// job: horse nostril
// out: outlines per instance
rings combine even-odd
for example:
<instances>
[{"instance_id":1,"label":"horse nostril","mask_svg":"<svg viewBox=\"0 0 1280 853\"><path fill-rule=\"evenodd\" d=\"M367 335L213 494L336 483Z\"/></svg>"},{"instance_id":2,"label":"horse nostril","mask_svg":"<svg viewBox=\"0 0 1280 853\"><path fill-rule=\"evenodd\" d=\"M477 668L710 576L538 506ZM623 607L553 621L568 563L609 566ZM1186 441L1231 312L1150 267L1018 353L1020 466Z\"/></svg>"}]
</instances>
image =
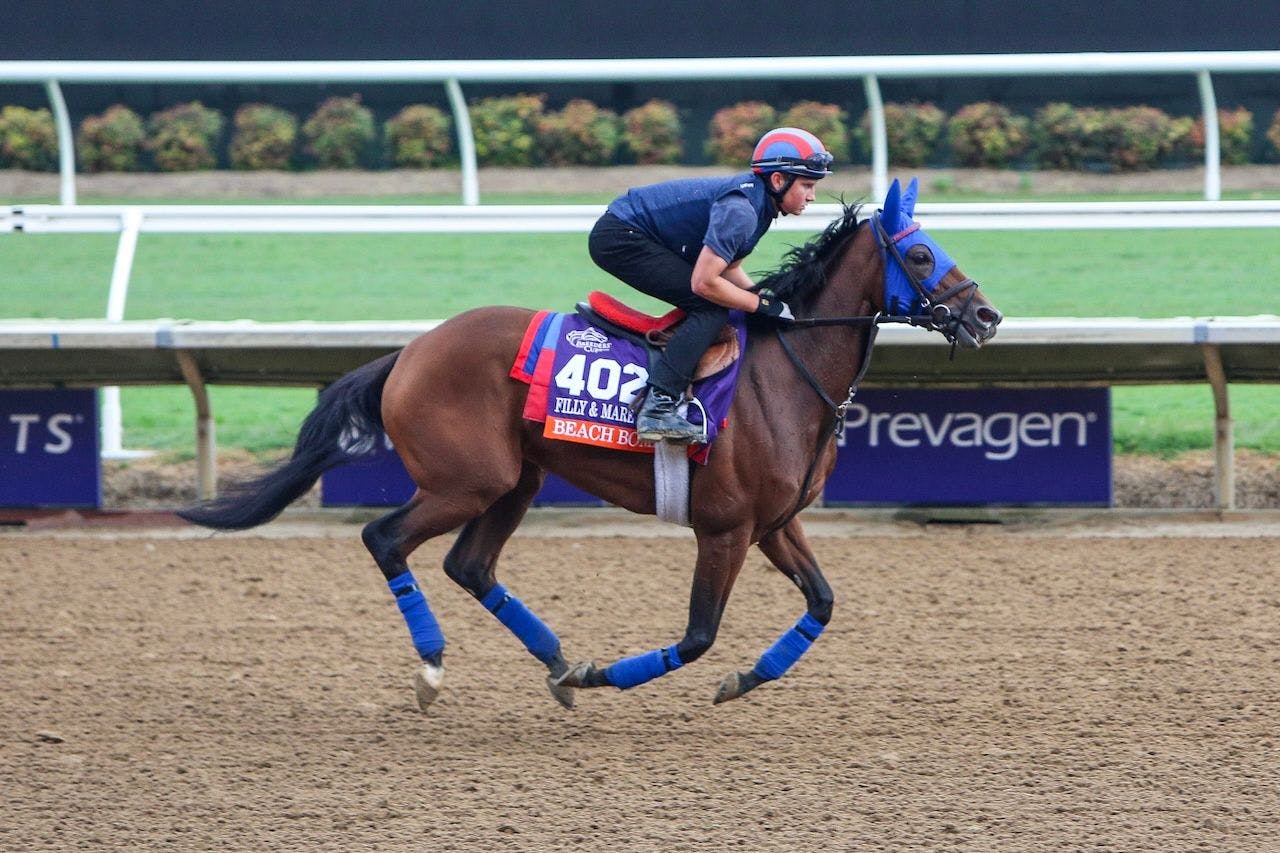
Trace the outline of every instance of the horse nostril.
<instances>
[{"instance_id":1,"label":"horse nostril","mask_svg":"<svg viewBox=\"0 0 1280 853\"><path fill-rule=\"evenodd\" d=\"M989 306L980 306L975 313L978 320L986 326L994 326L999 324L1002 320L1002 316L1001 312L994 308Z\"/></svg>"}]
</instances>

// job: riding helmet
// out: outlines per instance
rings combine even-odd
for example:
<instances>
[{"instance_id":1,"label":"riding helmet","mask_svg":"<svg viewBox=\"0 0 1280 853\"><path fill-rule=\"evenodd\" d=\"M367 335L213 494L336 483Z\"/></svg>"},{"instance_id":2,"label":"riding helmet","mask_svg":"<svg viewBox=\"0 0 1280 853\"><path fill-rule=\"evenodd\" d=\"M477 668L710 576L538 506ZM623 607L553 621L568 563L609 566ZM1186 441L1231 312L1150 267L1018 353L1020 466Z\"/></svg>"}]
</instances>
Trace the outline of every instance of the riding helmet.
<instances>
[{"instance_id":1,"label":"riding helmet","mask_svg":"<svg viewBox=\"0 0 1280 853\"><path fill-rule=\"evenodd\" d=\"M763 135L755 147L750 165L753 172L760 174L779 172L816 179L832 174L831 166L834 159L816 136L802 129L791 127L781 127L770 130Z\"/></svg>"}]
</instances>

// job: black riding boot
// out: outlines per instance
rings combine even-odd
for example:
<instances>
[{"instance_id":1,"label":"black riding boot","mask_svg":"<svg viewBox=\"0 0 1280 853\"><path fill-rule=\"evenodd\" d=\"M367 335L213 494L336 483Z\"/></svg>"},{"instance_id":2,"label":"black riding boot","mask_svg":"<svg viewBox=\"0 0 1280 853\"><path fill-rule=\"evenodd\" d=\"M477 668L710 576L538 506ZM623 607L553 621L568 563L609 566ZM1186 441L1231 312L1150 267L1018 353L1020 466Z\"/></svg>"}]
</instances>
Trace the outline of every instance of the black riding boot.
<instances>
[{"instance_id":1,"label":"black riding boot","mask_svg":"<svg viewBox=\"0 0 1280 853\"><path fill-rule=\"evenodd\" d=\"M692 424L679 414L676 408L680 400L655 387L651 387L636 417L636 427L639 438L644 441L655 442L663 440L669 440L683 444L702 443L706 440L702 429Z\"/></svg>"}]
</instances>

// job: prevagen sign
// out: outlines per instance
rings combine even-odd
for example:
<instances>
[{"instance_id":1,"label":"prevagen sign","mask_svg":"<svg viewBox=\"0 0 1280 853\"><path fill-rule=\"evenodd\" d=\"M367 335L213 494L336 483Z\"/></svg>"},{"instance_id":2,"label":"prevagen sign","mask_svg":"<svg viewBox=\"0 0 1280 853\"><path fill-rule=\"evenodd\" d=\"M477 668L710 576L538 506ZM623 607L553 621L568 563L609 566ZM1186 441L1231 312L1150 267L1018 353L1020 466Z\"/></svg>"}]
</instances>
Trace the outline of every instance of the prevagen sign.
<instances>
[{"instance_id":1,"label":"prevagen sign","mask_svg":"<svg viewBox=\"0 0 1280 853\"><path fill-rule=\"evenodd\" d=\"M96 391L89 389L71 390L42 390L0 391L0 507L98 507L101 503L101 488Z\"/></svg>"},{"instance_id":2,"label":"prevagen sign","mask_svg":"<svg viewBox=\"0 0 1280 853\"><path fill-rule=\"evenodd\" d=\"M911 390L874 389L860 392L846 414L846 430L840 444L836 466L823 495L827 503L967 505L980 504L1040 504L1109 505L1111 498L1110 394L1108 388L1053 388L1041 389Z\"/></svg>"},{"instance_id":3,"label":"prevagen sign","mask_svg":"<svg viewBox=\"0 0 1280 853\"><path fill-rule=\"evenodd\" d=\"M327 471L322 476L322 504L326 506L398 506L409 500L415 489L399 458L384 434L374 453L365 458ZM549 474L534 501L535 506L565 505L582 506L604 506L603 501L570 485L558 477Z\"/></svg>"}]
</instances>

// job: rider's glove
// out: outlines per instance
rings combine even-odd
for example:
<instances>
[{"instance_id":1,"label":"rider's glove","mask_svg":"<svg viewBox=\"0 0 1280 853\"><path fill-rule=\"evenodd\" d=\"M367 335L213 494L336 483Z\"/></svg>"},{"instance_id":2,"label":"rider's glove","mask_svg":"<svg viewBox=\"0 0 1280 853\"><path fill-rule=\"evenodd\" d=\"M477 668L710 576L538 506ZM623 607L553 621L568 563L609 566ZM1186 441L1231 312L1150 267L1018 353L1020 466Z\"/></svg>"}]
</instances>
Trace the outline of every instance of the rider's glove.
<instances>
[{"instance_id":1,"label":"rider's glove","mask_svg":"<svg viewBox=\"0 0 1280 853\"><path fill-rule=\"evenodd\" d=\"M789 307L785 302L777 298L775 294L767 288L763 288L758 291L759 303L755 313L769 317L780 322L789 323L796 320Z\"/></svg>"}]
</instances>

